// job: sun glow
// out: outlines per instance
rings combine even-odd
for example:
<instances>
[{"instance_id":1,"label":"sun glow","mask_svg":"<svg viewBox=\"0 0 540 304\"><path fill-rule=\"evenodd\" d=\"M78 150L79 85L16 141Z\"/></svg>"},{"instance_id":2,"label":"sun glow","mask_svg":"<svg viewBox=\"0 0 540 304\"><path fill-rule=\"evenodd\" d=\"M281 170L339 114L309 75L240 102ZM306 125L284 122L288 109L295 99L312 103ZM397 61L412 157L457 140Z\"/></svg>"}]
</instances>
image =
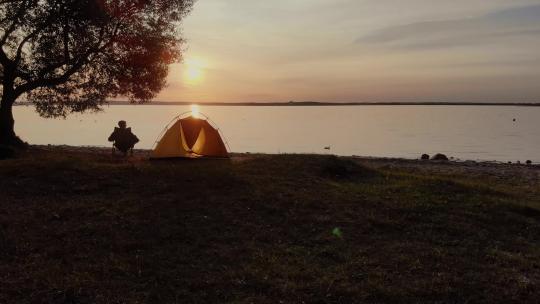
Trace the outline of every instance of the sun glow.
<instances>
[{"instance_id":1,"label":"sun glow","mask_svg":"<svg viewBox=\"0 0 540 304\"><path fill-rule=\"evenodd\" d=\"M197 84L199 83L203 80L204 72L206 65L204 61L200 59L192 58L187 58L184 62L184 76L187 83L192 84Z\"/></svg>"},{"instance_id":2,"label":"sun glow","mask_svg":"<svg viewBox=\"0 0 540 304\"><path fill-rule=\"evenodd\" d=\"M200 118L200 115L199 106L195 104L193 105L191 105L191 116L195 118Z\"/></svg>"}]
</instances>

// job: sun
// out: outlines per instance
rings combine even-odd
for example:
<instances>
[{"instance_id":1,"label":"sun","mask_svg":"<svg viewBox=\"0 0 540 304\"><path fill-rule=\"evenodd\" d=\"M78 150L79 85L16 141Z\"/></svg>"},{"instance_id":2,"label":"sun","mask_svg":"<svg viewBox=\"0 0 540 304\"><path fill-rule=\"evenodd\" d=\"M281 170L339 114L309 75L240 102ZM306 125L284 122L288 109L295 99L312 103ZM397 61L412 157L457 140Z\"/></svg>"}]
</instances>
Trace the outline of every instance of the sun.
<instances>
[{"instance_id":1,"label":"sun","mask_svg":"<svg viewBox=\"0 0 540 304\"><path fill-rule=\"evenodd\" d=\"M184 61L184 76L187 83L192 84L197 84L201 82L203 80L204 76L204 70L206 66L206 65L203 60L199 59L191 58L189 58Z\"/></svg>"},{"instance_id":2,"label":"sun","mask_svg":"<svg viewBox=\"0 0 540 304\"><path fill-rule=\"evenodd\" d=\"M196 67L188 67L186 72L188 77L187 76L188 80L193 81L198 80L201 78L202 74L202 70Z\"/></svg>"}]
</instances>

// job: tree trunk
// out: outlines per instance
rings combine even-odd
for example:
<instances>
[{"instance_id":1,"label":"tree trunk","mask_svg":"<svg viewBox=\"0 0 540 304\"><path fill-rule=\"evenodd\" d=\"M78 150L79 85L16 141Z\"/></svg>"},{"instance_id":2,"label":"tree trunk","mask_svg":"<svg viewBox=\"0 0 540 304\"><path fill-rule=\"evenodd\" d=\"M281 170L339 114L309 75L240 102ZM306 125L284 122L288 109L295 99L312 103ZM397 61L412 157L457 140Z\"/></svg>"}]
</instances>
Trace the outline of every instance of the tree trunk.
<instances>
[{"instance_id":1,"label":"tree trunk","mask_svg":"<svg viewBox=\"0 0 540 304\"><path fill-rule=\"evenodd\" d=\"M0 145L11 146L21 148L27 145L18 137L16 135L14 131L14 120L12 111L14 100L8 96L3 95L0 106Z\"/></svg>"}]
</instances>

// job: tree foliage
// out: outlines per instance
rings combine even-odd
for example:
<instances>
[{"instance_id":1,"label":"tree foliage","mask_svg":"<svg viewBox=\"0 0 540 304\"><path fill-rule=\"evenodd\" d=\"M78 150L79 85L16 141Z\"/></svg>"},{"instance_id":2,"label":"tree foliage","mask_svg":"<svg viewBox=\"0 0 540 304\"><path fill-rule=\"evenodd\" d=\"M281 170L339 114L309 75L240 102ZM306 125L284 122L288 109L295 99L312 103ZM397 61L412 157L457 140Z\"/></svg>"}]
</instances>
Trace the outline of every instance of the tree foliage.
<instances>
[{"instance_id":1,"label":"tree foliage","mask_svg":"<svg viewBox=\"0 0 540 304\"><path fill-rule=\"evenodd\" d=\"M193 0L0 0L0 74L2 86L2 107L10 106L18 98L24 95L27 100L35 104L37 110L42 116L51 117L64 116L70 113L98 109L107 99L122 96L133 102L144 102L150 100L164 87L169 65L180 59L183 41L179 32L181 21L192 8Z\"/></svg>"}]
</instances>

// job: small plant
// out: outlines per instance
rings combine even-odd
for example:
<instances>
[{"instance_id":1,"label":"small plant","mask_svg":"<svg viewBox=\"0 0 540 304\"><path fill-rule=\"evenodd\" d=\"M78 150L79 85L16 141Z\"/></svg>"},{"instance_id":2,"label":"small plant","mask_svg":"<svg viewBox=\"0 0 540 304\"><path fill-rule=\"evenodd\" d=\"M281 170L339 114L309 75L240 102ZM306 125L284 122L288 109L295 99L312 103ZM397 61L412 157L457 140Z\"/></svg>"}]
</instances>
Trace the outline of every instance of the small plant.
<instances>
[{"instance_id":1,"label":"small plant","mask_svg":"<svg viewBox=\"0 0 540 304\"><path fill-rule=\"evenodd\" d=\"M332 230L332 235L333 235L338 238L341 239L343 238L343 234L340 228L338 227L337 227Z\"/></svg>"}]
</instances>

